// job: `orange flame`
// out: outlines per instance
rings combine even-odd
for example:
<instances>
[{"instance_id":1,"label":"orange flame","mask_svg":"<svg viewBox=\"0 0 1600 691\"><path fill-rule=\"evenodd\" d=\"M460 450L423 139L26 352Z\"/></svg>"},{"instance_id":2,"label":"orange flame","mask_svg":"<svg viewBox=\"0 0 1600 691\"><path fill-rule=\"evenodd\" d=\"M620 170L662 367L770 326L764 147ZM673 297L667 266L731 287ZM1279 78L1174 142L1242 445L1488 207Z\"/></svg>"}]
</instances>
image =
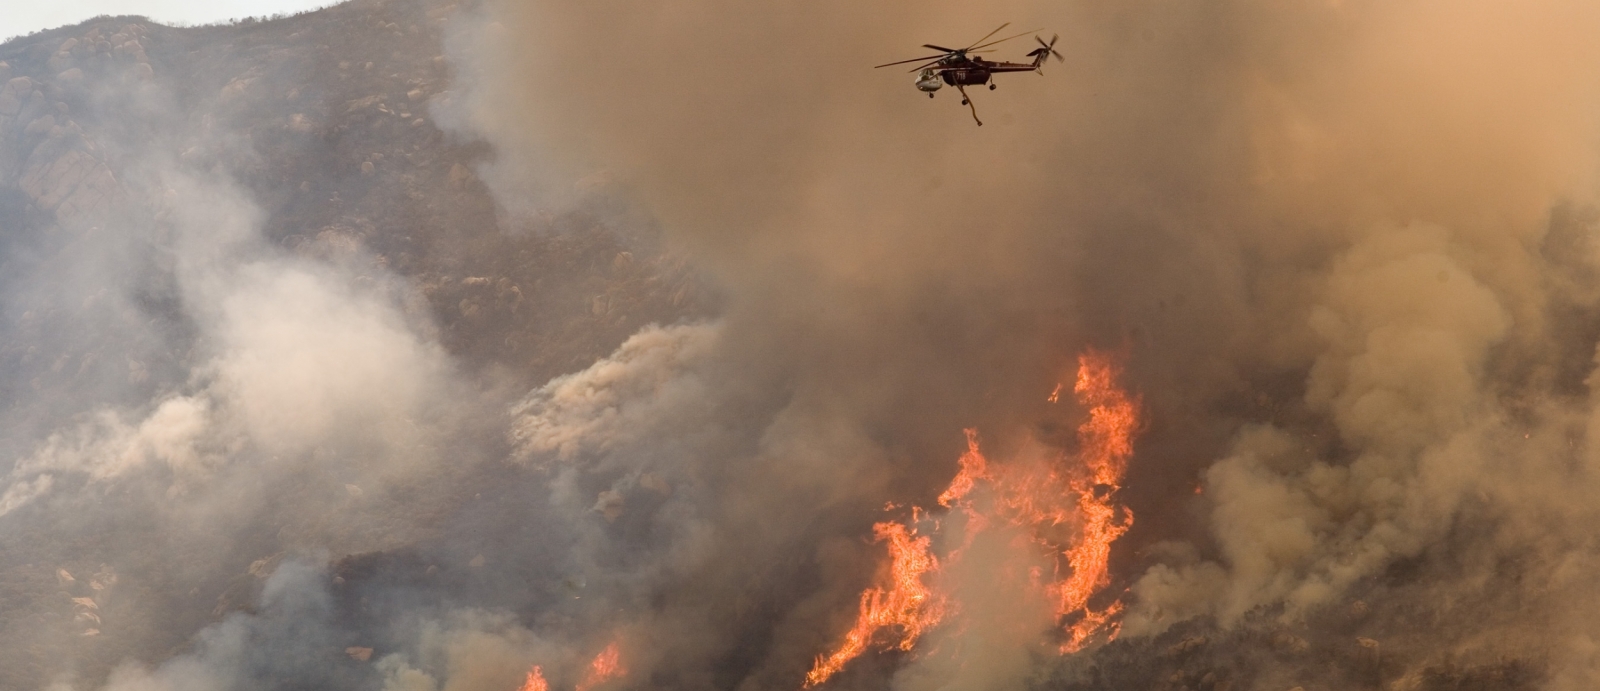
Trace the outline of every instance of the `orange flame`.
<instances>
[{"instance_id":1,"label":"orange flame","mask_svg":"<svg viewBox=\"0 0 1600 691\"><path fill-rule=\"evenodd\" d=\"M548 684L543 676L541 667L535 664L527 674L526 681L518 691L548 691Z\"/></svg>"},{"instance_id":2,"label":"orange flame","mask_svg":"<svg viewBox=\"0 0 1600 691\"><path fill-rule=\"evenodd\" d=\"M862 592L857 621L839 648L830 655L818 657L804 684L806 688L817 686L841 670L844 665L864 652L879 629L899 627L900 641L892 647L910 651L925 630L939 622L944 616L944 602L921 580L925 574L937 570L939 564L929 551L931 540L925 536L916 536L915 529L891 522L882 522L873 526L878 541L888 540L892 560L888 587L875 587Z\"/></svg>"},{"instance_id":3,"label":"orange flame","mask_svg":"<svg viewBox=\"0 0 1600 691\"><path fill-rule=\"evenodd\" d=\"M591 661L589 668L583 679L576 687L576 691L585 691L601 684L626 675L628 670L621 664L619 644L613 641Z\"/></svg>"},{"instance_id":4,"label":"orange flame","mask_svg":"<svg viewBox=\"0 0 1600 691\"><path fill-rule=\"evenodd\" d=\"M977 429L965 429L968 449L958 460L959 471L948 487L936 500L941 506L950 507L956 502L961 500L975 488L978 481L987 477L987 462L980 450L977 437Z\"/></svg>"},{"instance_id":5,"label":"orange flame","mask_svg":"<svg viewBox=\"0 0 1600 691\"><path fill-rule=\"evenodd\" d=\"M1117 385L1119 369L1109 356L1092 350L1079 356L1079 373L1074 389L1080 403L1089 408L1089 419L1078 428L1079 455L1088 476L1075 478L1070 484L1078 497L1078 516L1082 522L1077 539L1063 554L1071 568L1071 576L1052 587L1059 617L1082 612L1084 617L1068 630L1068 640L1060 646L1063 653L1080 651L1095 632L1104 628L1112 639L1119 629L1106 626L1121 610L1120 600L1098 614L1087 609L1090 597L1109 584L1109 557L1112 543L1128 531L1134 521L1131 512L1113 502L1114 492L1119 489L1133 451L1132 441L1138 426L1138 403ZM1122 520L1116 518L1121 507Z\"/></svg>"},{"instance_id":6,"label":"orange flame","mask_svg":"<svg viewBox=\"0 0 1600 691\"><path fill-rule=\"evenodd\" d=\"M998 521L1031 535L1022 545L1055 556L1058 576L1045 585L1042 573L1034 573L1033 586L1049 599L1058 621L1072 621L1064 627L1059 651L1064 654L1081 650L1102 633L1109 640L1118 636L1123 606L1119 599L1099 611L1089 609L1090 599L1110 583L1109 561L1112 544L1132 527L1133 514L1114 500L1132 454L1138 423L1138 401L1118 386L1120 370L1110 355L1091 350L1079 356L1074 392L1089 417L1078 429L1076 463L1065 463L1072 457L1062 456L1057 463L1010 463L992 466L982 453L976 429L965 429L967 449L958 460L959 471L937 500L941 507L960 510L967 515L962 542L944 556L956 563L978 534ZM925 630L941 622L947 610L947 598L923 583L923 577L938 570L938 562L930 551L931 539L900 523L886 522L873 526L879 541L888 540L892 560L890 584L863 591L857 623L833 654L818 657L804 684L808 688L820 685L867 649L877 631L894 625L900 629L898 648L909 651ZM981 486L991 492L981 505L972 496ZM1057 385L1048 402L1055 403L1063 386ZM925 513L912 506L912 524Z\"/></svg>"}]
</instances>

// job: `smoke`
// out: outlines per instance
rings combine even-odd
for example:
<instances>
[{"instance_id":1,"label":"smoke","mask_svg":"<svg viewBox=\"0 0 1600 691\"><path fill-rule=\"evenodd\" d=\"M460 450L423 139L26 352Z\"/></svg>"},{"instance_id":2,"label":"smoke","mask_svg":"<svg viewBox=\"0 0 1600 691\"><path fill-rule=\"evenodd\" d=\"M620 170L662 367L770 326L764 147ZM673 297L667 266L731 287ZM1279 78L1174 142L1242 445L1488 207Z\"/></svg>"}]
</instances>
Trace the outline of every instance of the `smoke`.
<instances>
[{"instance_id":1,"label":"smoke","mask_svg":"<svg viewBox=\"0 0 1600 691\"><path fill-rule=\"evenodd\" d=\"M675 243L711 269L729 300L715 345L696 375L681 375L674 345L647 359L633 351L665 334L643 333L612 362L651 368L649 393L610 401L623 387L586 388L579 436L555 438L552 402L575 381L540 390L517 429L524 449L620 474L619 458L654 463L640 436L676 448L689 439L716 449L690 461L719 510L693 538L665 533L650 549L695 554L697 588L659 577L650 589L711 608L749 590L729 573L828 535L864 534L872 502L922 500L950 474L960 427L976 425L1018 444L1048 428L1039 402L1082 343L1125 347L1151 423L1129 480L1139 556L1122 558L1133 600L1124 632L1145 637L1200 616L1230 628L1264 612L1279 622L1309 622L1339 603L1417 598L1432 620L1463 628L1406 646L1403 677L1460 652L1522 654L1554 660L1556 681L1583 676L1588 626L1559 614L1595 596L1564 577L1588 559L1592 353L1593 201L1597 103L1593 7L1562 1L1512 8L1486 3L1000 4L974 18L969 5L809 4L774 8L711 0L645 8L615 3L487 3L485 41L463 45L464 127L496 144L495 188L532 188L603 166L659 216ZM847 610L862 581L839 577L822 550L815 573L768 586L787 613L760 654L700 618L650 615L660 675L766 655L742 684L773 686L842 627L815 610ZM978 129L944 92L929 103L892 72L869 70L926 40L957 44L1003 20L1062 32L1066 64L999 80L999 91L973 94L988 126ZM1002 687L1035 664L1024 655L985 675L902 677L904 686ZM731 390L756 399L726 416L692 419L726 400ZM733 444L698 439L717 424L747 431ZM1370 625L1376 637L1419 635L1393 620ZM705 404L668 404L689 391Z\"/></svg>"},{"instance_id":2,"label":"smoke","mask_svg":"<svg viewBox=\"0 0 1600 691\"><path fill-rule=\"evenodd\" d=\"M425 433L414 421L431 413L448 390L448 367L443 354L404 314L395 288L363 287L352 276L263 248L252 227L254 210L231 189L203 183L177 172L168 176L172 183L172 223L177 234L177 277L187 315L196 321L197 346L205 356L178 390L151 403L145 418L126 423L123 411L105 407L78 428L53 434L36 454L15 464L3 511L14 510L50 487L57 474L81 475L92 483L121 477L150 464L160 464L174 476L174 488L201 481L248 446L275 461L331 446L361 447L385 457L391 473L405 466Z\"/></svg>"},{"instance_id":3,"label":"smoke","mask_svg":"<svg viewBox=\"0 0 1600 691\"><path fill-rule=\"evenodd\" d=\"M602 650L619 650L628 671L616 687L791 689L848 628L862 594L887 567L871 526L887 516L944 522L942 580L962 623L932 630L913 651L863 655L829 685L905 689L1348 686L1427 687L1448 670L1515 659L1550 689L1588 688L1596 677L1595 502L1600 269L1594 190L1600 127L1600 10L1581 2L1087 3L808 3L782 6L703 0L656 5L486 1L445 22L454 83L427 107L459 142L485 141L491 154L473 162L508 230L625 207L620 223L661 226L669 250L709 276L716 315L640 327L609 355L513 394L445 345L492 328L437 324L422 297L444 279L406 274L369 246L388 229L291 228L299 243L266 240L274 212L234 177L270 159L222 122L185 123L172 96L138 83L102 84L95 103L142 117L115 151L123 214L60 223L77 240L3 281L10 328L48 349L91 339L133 344L83 361L84 380L7 414L0 526L71 538L36 561L57 564L79 618L50 630L44 645L70 652L89 622L137 621L153 642L112 661L80 651L85 671L57 686L121 691L314 686L440 691L515 689L533 664L558 688L588 683ZM1138 519L1113 552L1111 596L1125 601L1120 641L1065 657L1029 584L1052 566L1012 549L1030 537L1000 529L966 542L958 513L924 513L955 473L968 427L1000 464L1072 456L1081 409L1047 401L1086 346L1119 352L1145 420L1120 498ZM922 42L963 45L1003 21L1056 34L1066 60L970 93L986 125L977 126L948 89L927 100L904 73L869 66L917 55ZM163 603L204 587L216 610L163 614ZM1210 682L1167 671L1208 659ZM586 316L610 320L609 294L583 304ZM1032 47L1026 34L990 57L1016 59Z\"/></svg>"},{"instance_id":4,"label":"smoke","mask_svg":"<svg viewBox=\"0 0 1600 691\"><path fill-rule=\"evenodd\" d=\"M415 543L437 527L438 506L461 491L459 480L500 439L476 430L486 410L500 410L504 402L485 403L445 349L418 287L393 272L353 229L327 226L290 248L267 237L268 213L239 178L261 162L248 134L232 130L217 96L193 100L150 82L141 50L145 79L128 78L114 64L46 84L19 77L34 98L0 122L9 145L31 118L62 118L23 162L8 150L3 174L8 194L51 192L25 208L6 208L8 274L3 297L8 342L27 349L7 378L11 401L0 420L10 457L0 482L8 598L29 598L7 617L7 685L55 677L55 688L155 689L250 688L359 683L374 672L341 664L343 647L362 641L346 624L328 573L334 558ZM65 117L70 99L82 119L115 121L92 136ZM32 573L50 574L51 585L27 580ZM123 38L145 36L131 24Z\"/></svg>"},{"instance_id":5,"label":"smoke","mask_svg":"<svg viewBox=\"0 0 1600 691\"><path fill-rule=\"evenodd\" d=\"M194 652L173 658L151 671L135 665L125 665L113 671L105 687L109 691L181 691L204 689L273 687L326 680L329 676L324 668L334 641L329 640L327 624L334 612L331 597L321 587L318 571L304 564L287 561L266 581L260 599L260 611L254 615L236 614L198 633Z\"/></svg>"}]
</instances>

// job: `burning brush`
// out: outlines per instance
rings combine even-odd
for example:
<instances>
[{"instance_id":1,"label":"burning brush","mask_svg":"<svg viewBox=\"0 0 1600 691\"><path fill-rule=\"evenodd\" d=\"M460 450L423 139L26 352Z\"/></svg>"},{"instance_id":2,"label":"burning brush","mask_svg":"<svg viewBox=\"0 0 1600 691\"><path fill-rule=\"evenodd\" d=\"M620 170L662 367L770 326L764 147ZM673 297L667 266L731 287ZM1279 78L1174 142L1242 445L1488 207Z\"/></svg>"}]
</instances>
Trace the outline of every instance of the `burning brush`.
<instances>
[{"instance_id":1,"label":"burning brush","mask_svg":"<svg viewBox=\"0 0 1600 691\"><path fill-rule=\"evenodd\" d=\"M956 565L981 534L1008 529L1020 537L1006 543L1026 561L1054 565L1048 581L1039 566L1029 570L1026 588L1039 604L1052 608L1058 631L1057 651L1063 655L1081 650L1099 637L1110 640L1119 634L1120 599L1099 610L1090 609L1090 600L1110 583L1108 564L1112 544L1130 529L1133 515L1116 501L1139 425L1139 401L1119 386L1120 369L1111 355L1092 350L1080 355L1073 392L1089 416L1077 429L1077 454L1056 453L1048 459L991 464L982 452L976 430L966 429L968 449L959 459L959 472L938 499L944 517L962 525L962 534L942 557L943 566ZM803 682L806 689L824 683L879 640L884 649L911 651L926 632L950 618L959 619L960 609L948 583L941 583L942 559L933 553L934 538L946 522L915 506L908 522L886 521L874 525L876 541L888 543L890 562L887 579L862 593L857 621L834 652L819 656ZM1062 388L1059 384L1048 400L1056 403ZM929 535L918 529L928 525Z\"/></svg>"},{"instance_id":2,"label":"burning brush","mask_svg":"<svg viewBox=\"0 0 1600 691\"><path fill-rule=\"evenodd\" d=\"M589 691L616 679L626 676L629 670L622 663L620 647L618 641L613 641L593 659L586 667L583 677L575 686L575 691ZM518 691L549 691L549 683L544 676L542 665L533 665L527 673L526 680Z\"/></svg>"}]
</instances>

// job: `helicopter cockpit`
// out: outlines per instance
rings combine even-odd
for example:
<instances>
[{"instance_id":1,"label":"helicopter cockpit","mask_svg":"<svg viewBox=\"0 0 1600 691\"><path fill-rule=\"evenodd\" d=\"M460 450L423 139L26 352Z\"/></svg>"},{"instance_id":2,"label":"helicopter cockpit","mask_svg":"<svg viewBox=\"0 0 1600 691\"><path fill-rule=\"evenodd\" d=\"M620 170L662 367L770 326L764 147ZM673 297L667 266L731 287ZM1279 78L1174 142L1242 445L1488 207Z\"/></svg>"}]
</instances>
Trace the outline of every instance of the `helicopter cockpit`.
<instances>
[{"instance_id":1,"label":"helicopter cockpit","mask_svg":"<svg viewBox=\"0 0 1600 691\"><path fill-rule=\"evenodd\" d=\"M930 97L943 86L943 82L937 69L931 68L921 70L915 83L918 89L929 94Z\"/></svg>"}]
</instances>

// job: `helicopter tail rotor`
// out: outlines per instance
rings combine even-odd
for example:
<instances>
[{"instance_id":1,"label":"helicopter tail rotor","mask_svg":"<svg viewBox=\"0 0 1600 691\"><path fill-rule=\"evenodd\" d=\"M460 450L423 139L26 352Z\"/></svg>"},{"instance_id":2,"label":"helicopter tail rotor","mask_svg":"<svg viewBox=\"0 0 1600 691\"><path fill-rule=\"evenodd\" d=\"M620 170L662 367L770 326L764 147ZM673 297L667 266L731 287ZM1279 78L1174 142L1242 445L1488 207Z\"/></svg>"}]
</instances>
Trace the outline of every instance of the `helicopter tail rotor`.
<instances>
[{"instance_id":1,"label":"helicopter tail rotor","mask_svg":"<svg viewBox=\"0 0 1600 691\"><path fill-rule=\"evenodd\" d=\"M1041 47L1030 52L1028 55L1034 58L1036 69L1041 68L1047 57L1052 56L1056 58L1058 62L1064 62L1064 57L1057 51L1053 47L1059 38L1058 34L1052 36L1051 41L1047 43L1035 36L1036 41L1040 44ZM1038 70L1042 75L1042 69Z\"/></svg>"}]
</instances>

